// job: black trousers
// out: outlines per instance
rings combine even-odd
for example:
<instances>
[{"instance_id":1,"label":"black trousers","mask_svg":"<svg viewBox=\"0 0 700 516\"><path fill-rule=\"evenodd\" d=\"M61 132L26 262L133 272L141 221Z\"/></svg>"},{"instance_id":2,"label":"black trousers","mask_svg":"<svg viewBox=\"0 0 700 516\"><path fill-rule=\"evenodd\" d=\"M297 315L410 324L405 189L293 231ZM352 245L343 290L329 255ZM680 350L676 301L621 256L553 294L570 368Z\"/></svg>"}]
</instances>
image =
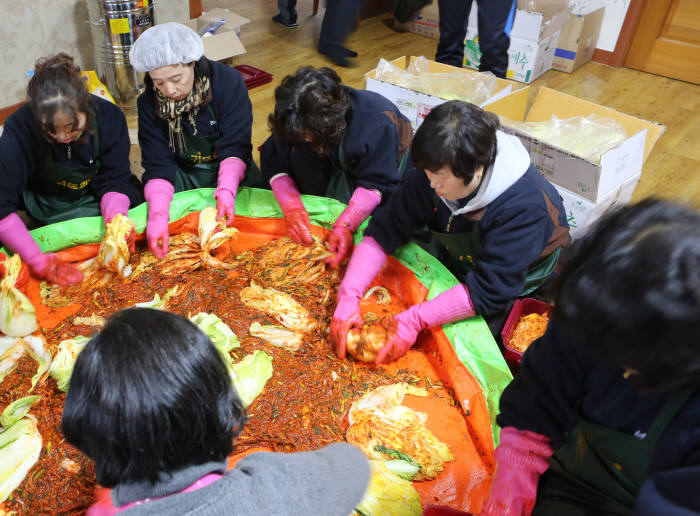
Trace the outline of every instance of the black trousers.
<instances>
[{"instance_id":1,"label":"black trousers","mask_svg":"<svg viewBox=\"0 0 700 516\"><path fill-rule=\"evenodd\" d=\"M356 0L327 0L325 14L323 19L319 41L319 51L327 55L340 57L346 55L343 44L352 31L356 21L357 12L363 3Z\"/></svg>"},{"instance_id":2,"label":"black trousers","mask_svg":"<svg viewBox=\"0 0 700 516\"><path fill-rule=\"evenodd\" d=\"M476 0L478 5L478 28L479 46L482 54L479 71L490 71L498 77L505 78L508 64L508 50L510 42L510 30L515 13L516 0ZM464 57L464 42L472 0L438 0L440 37L436 55L436 61L462 68Z\"/></svg>"},{"instance_id":3,"label":"black trousers","mask_svg":"<svg viewBox=\"0 0 700 516\"><path fill-rule=\"evenodd\" d=\"M297 14L295 8L297 0L277 0L278 9L280 14L281 20L285 23L291 24L296 22L297 18Z\"/></svg>"}]
</instances>

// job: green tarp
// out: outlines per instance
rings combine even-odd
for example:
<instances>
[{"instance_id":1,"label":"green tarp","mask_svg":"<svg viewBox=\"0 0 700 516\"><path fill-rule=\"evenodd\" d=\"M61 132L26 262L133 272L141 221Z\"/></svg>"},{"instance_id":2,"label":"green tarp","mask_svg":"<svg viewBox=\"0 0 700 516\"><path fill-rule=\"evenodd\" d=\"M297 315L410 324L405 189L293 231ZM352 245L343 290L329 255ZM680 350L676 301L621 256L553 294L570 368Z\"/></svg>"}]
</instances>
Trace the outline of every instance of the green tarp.
<instances>
[{"instance_id":1,"label":"green tarp","mask_svg":"<svg viewBox=\"0 0 700 516\"><path fill-rule=\"evenodd\" d=\"M491 417L494 443L498 443L498 430L495 422L500 394L512 377L495 341L482 317L478 316L467 320L447 325L443 327L459 358L469 370L483 390ZM101 216L69 220L37 229L31 232L43 251L55 251L82 244L98 242L104 237L105 229ZM393 256L414 273L417 278L428 290L429 299L458 283L457 279L436 259L416 244L410 243L397 250ZM282 217L282 213L271 191L252 188L239 188L236 200L236 215L252 217ZM175 194L170 210L170 220L176 220L190 213L215 204L213 196L214 189L198 189ZM335 200L316 196L301 196L313 223L329 228L346 206ZM129 215L139 233L145 230L147 218L147 205L143 204L129 211ZM362 230L367 226L365 221L355 236L356 243L361 240Z\"/></svg>"}]
</instances>

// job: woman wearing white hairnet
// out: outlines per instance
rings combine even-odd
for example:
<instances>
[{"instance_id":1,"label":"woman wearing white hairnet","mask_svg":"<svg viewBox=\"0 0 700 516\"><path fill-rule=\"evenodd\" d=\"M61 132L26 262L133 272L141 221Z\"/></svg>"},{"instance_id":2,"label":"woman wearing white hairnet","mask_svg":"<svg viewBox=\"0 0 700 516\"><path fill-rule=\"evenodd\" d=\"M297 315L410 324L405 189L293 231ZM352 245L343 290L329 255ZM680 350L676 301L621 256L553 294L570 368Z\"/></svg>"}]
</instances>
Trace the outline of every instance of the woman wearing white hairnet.
<instances>
[{"instance_id":1,"label":"woman wearing white hairnet","mask_svg":"<svg viewBox=\"0 0 700 516\"><path fill-rule=\"evenodd\" d=\"M217 214L231 225L233 221L236 191L241 183L253 187L260 173L251 158L252 107L245 84L239 72L233 68L206 58L201 37L187 26L176 23L165 23L150 28L137 39L129 54L131 64L137 72L146 72L146 90L138 98L138 134L142 155L144 191L148 206L147 240L150 248L159 258L168 252L168 232L169 208L174 192L207 187L216 187Z\"/></svg>"}]
</instances>

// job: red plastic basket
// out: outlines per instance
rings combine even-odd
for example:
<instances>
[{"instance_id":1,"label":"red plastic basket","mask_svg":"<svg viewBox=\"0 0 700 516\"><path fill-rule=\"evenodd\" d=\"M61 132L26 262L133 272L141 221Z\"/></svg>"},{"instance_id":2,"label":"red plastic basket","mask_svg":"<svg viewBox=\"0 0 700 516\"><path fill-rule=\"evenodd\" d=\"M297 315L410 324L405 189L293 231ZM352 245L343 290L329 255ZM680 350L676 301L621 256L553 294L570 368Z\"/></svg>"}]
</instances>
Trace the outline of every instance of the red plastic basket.
<instances>
[{"instance_id":1,"label":"red plastic basket","mask_svg":"<svg viewBox=\"0 0 700 516\"><path fill-rule=\"evenodd\" d=\"M532 313L536 313L542 315L551 313L552 306L542 301L531 298L525 298L516 300L505 323L501 333L502 340L504 347L504 357L509 364L516 367L520 363L523 353L510 346L510 341L514 331L521 317Z\"/></svg>"},{"instance_id":2,"label":"red plastic basket","mask_svg":"<svg viewBox=\"0 0 700 516\"><path fill-rule=\"evenodd\" d=\"M273 76L267 72L261 70L244 64L233 67L240 72L245 82L248 90L258 86L268 83L272 81Z\"/></svg>"}]
</instances>

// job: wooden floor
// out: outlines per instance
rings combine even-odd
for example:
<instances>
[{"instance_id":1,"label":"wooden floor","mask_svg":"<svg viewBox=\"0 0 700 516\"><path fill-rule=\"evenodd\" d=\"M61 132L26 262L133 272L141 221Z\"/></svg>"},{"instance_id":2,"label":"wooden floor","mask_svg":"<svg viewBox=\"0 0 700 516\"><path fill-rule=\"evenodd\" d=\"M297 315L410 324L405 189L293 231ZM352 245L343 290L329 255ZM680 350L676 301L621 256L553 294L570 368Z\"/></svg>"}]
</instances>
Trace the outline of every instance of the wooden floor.
<instances>
[{"instance_id":1,"label":"wooden floor","mask_svg":"<svg viewBox=\"0 0 700 516\"><path fill-rule=\"evenodd\" d=\"M549 70L530 86L530 99L534 97L539 86L546 86L666 126L666 132L661 136L644 167L642 176L634 195L633 201L653 195L688 202L700 209L700 86L628 69L617 69L591 62L572 74ZM253 145L255 150L268 136L266 120L274 105L274 88L285 75L304 65L322 66L331 64L315 50L324 10L311 17L313 0L300 0L297 5L299 28L289 29L271 21L271 17L277 12L275 0L204 0L204 10L219 7L227 8L251 20L241 31L241 39L248 53L237 57L233 64L247 64L274 74L273 83L249 90L254 112ZM390 17L389 13L360 21L346 45L360 53L354 68L336 68L345 83L355 88L363 88L363 74L375 67L380 57L391 59L404 55L422 55L433 59L437 40L410 33L396 33L385 24ZM256 150L254 156L258 162L259 156Z\"/></svg>"}]
</instances>

